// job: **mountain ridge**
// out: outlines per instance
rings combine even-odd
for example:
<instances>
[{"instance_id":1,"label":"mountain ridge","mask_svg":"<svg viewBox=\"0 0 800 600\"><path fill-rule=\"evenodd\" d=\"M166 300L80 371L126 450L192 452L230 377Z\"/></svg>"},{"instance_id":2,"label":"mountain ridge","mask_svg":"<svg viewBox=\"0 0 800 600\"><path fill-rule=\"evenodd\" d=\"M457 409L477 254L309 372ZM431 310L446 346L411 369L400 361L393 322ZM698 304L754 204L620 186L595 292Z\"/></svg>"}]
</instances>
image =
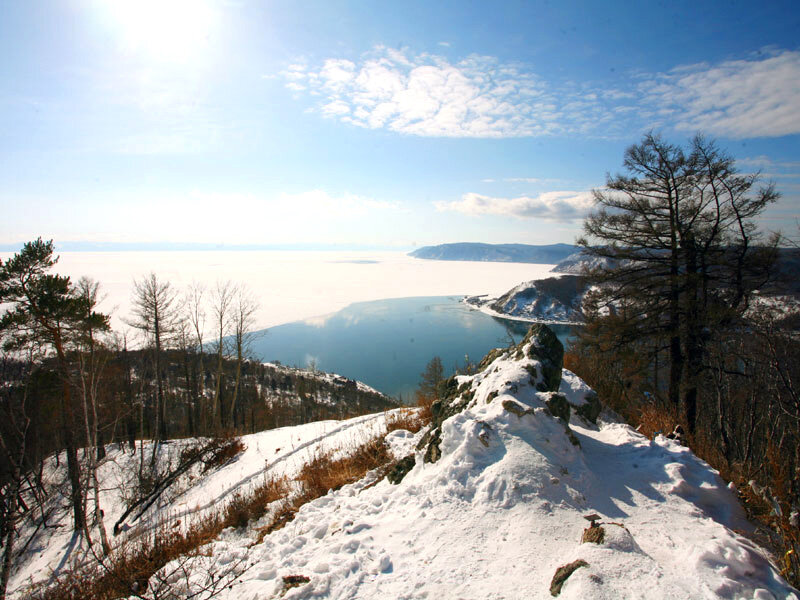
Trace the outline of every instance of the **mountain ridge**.
<instances>
[{"instance_id":1,"label":"mountain ridge","mask_svg":"<svg viewBox=\"0 0 800 600\"><path fill-rule=\"evenodd\" d=\"M488 262L510 262L540 264L556 264L568 256L575 253L578 248L574 245L562 243L545 245L512 244L494 244L461 242L422 247L407 254L415 258L431 260L465 261Z\"/></svg>"}]
</instances>

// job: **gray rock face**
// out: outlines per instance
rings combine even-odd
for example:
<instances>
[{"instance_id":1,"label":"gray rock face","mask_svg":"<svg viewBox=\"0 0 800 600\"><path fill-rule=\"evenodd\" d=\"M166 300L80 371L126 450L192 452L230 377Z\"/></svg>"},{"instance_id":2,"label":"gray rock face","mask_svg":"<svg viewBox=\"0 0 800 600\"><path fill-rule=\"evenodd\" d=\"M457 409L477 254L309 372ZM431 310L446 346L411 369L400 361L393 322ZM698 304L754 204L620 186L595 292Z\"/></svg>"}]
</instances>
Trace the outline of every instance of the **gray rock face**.
<instances>
[{"instance_id":1,"label":"gray rock face","mask_svg":"<svg viewBox=\"0 0 800 600\"><path fill-rule=\"evenodd\" d=\"M566 424L568 424L571 414L571 408L564 395L554 392L549 392L549 398L545 401L549 411L554 416L561 419Z\"/></svg>"},{"instance_id":2,"label":"gray rock face","mask_svg":"<svg viewBox=\"0 0 800 600\"><path fill-rule=\"evenodd\" d=\"M563 346L553 331L545 325L537 323L533 325L522 342L521 346L531 343L528 352L529 357L540 362L542 366L542 375L543 379L537 386L538 390L544 392L548 391L557 392L560 385L564 351Z\"/></svg>"},{"instance_id":3,"label":"gray rock face","mask_svg":"<svg viewBox=\"0 0 800 600\"><path fill-rule=\"evenodd\" d=\"M588 421L594 424L597 424L597 419L602 409L602 406L598 396L593 390L592 392L586 395L585 398L586 403L576 407L575 408L576 413Z\"/></svg>"},{"instance_id":4,"label":"gray rock face","mask_svg":"<svg viewBox=\"0 0 800 600\"><path fill-rule=\"evenodd\" d=\"M534 369L530 375L538 380L536 387L540 392L551 392L552 405L548 402L551 412L563 420L570 439L577 445L577 440L567 426L570 414L570 406L563 395L556 393L561 383L561 372L563 365L563 346L551 329L543 324L534 324L520 344L514 349L492 350L480 363L480 368L486 368L495 358L508 351L519 359L523 357L523 349L529 345L528 356L541 364L541 380ZM419 442L417 449L426 451L423 457L424 463L435 463L441 456L441 427L445 420L463 411L472 400L474 394L469 383L460 384L454 375L447 380L442 387L442 398L433 403L431 407L432 418L430 429Z\"/></svg>"},{"instance_id":5,"label":"gray rock face","mask_svg":"<svg viewBox=\"0 0 800 600\"><path fill-rule=\"evenodd\" d=\"M417 447L418 451L427 446L425 455L423 459L425 463L435 463L441 455L439 445L441 441L441 426L444 421L454 415L464 410L472 399L473 395L469 384L458 386L457 380L454 376L445 381L443 388L443 397L431 406L432 417L430 430L420 441Z\"/></svg>"},{"instance_id":6,"label":"gray rock face","mask_svg":"<svg viewBox=\"0 0 800 600\"><path fill-rule=\"evenodd\" d=\"M389 482L396 485L400 483L406 475L406 474L412 470L416 463L415 456L412 454L401 459L388 473L387 478Z\"/></svg>"}]
</instances>

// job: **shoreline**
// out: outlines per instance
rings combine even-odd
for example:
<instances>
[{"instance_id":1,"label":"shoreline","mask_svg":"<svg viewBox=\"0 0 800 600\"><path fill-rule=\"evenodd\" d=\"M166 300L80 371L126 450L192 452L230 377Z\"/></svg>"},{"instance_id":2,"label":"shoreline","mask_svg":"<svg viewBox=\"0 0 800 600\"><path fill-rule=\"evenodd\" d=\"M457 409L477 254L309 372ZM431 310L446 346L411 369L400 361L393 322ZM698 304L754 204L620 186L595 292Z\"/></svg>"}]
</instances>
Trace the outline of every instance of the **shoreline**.
<instances>
[{"instance_id":1,"label":"shoreline","mask_svg":"<svg viewBox=\"0 0 800 600\"><path fill-rule=\"evenodd\" d=\"M476 306L468 301L471 298L482 297L480 296L463 296L461 302L471 308L493 317L514 321L533 323L539 323L549 325L585 326L585 323L566 320L540 319L537 318L509 315L495 311L487 305Z\"/></svg>"}]
</instances>

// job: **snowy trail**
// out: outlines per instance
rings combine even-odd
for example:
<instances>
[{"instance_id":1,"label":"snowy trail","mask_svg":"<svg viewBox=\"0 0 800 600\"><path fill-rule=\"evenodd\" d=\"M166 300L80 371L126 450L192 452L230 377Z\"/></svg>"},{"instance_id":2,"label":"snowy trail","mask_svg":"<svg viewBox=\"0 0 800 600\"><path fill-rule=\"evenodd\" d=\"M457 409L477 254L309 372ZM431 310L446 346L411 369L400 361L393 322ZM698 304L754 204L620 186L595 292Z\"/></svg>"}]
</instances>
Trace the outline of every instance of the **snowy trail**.
<instances>
[{"instance_id":1,"label":"snowy trail","mask_svg":"<svg viewBox=\"0 0 800 600\"><path fill-rule=\"evenodd\" d=\"M240 462L245 466L259 464L255 461L263 458L263 454L257 449L251 449L248 443L261 434L243 436L242 440L248 445L244 456L235 459L215 472L209 479L202 482L203 496L207 497L207 487L214 484L216 480L223 480L226 487L223 491L202 504L188 506L198 491L196 485L184 491L173 501L180 507L186 507L175 511L170 510L169 516L172 521L193 515L199 515L205 511L218 506L224 500L241 491L255 479L270 474L279 466L298 456L305 451L322 444L331 445L339 439L340 435L350 430L363 430L367 424L385 422L385 415L380 413L356 418L341 423L332 429L327 430L282 454L276 459L253 472L237 480L231 481L227 472L229 468ZM160 508L155 505L138 519L139 523L136 527L137 536L157 526ZM292 471L288 468L275 475L289 475ZM270 432L274 434L293 428L281 428ZM327 424L331 422L321 422Z\"/></svg>"}]
</instances>

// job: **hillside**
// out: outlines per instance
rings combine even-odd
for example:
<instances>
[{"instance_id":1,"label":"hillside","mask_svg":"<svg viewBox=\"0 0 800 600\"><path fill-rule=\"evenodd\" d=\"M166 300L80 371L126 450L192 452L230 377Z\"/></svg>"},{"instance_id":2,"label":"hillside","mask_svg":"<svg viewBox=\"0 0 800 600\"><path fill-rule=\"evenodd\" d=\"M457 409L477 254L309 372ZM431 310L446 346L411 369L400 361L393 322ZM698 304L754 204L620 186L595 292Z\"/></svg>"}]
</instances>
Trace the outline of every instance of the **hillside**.
<instances>
[{"instance_id":1,"label":"hillside","mask_svg":"<svg viewBox=\"0 0 800 600\"><path fill-rule=\"evenodd\" d=\"M467 297L465 301L469 304L492 314L524 320L552 322L568 322L573 323L582 322L581 303L586 287L585 278L574 275L565 275L560 277L553 277L540 280L524 282L497 298L482 296Z\"/></svg>"},{"instance_id":2,"label":"hillside","mask_svg":"<svg viewBox=\"0 0 800 600\"><path fill-rule=\"evenodd\" d=\"M512 262L542 264L555 264L576 251L576 247L569 244L536 245L514 244L455 243L454 243L423 247L409 253L411 257L434 260L495 262Z\"/></svg>"},{"instance_id":3,"label":"hillside","mask_svg":"<svg viewBox=\"0 0 800 600\"><path fill-rule=\"evenodd\" d=\"M743 536L750 530L733 493L713 470L677 442L660 436L650 440L601 411L596 396L578 377L561 367L563 349L548 328L537 325L519 346L490 352L475 375L450 378L442 400L433 405L432 425L415 434L399 428L388 434L384 443L398 462L386 479L384 469L302 505L280 527L264 529L283 509L280 499L270 503L265 517L225 530L192 559L166 565L160 573L178 573L171 577L155 575L132 597L151 597L147 591L157 581L176 597L212 597L200 590L225 574L225 585L214 588L214 597L230 600L265 598L530 598L609 599L644 598L798 598L766 558L765 552ZM368 439L389 417L376 415L346 421L311 424L241 437L245 451L227 462L183 481L183 488L130 524L117 541L157 526L178 530L205 511L219 511L261 481L283 475L292 477L308 462L355 439ZM29 576L39 579L70 552L68 529L49 528L30 549L28 559L13 579L18 587ZM116 458L103 464L106 483L132 458L109 453ZM120 508L106 491L107 515L119 515ZM599 525L591 528L584 517L595 513ZM571 565L575 571L565 578L564 565Z\"/></svg>"},{"instance_id":4,"label":"hillside","mask_svg":"<svg viewBox=\"0 0 800 600\"><path fill-rule=\"evenodd\" d=\"M607 267L612 263L609 259L594 257L590 257L586 255L581 251L577 251L558 262L551 270L552 272L579 275L583 274L588 269L603 267Z\"/></svg>"}]
</instances>

